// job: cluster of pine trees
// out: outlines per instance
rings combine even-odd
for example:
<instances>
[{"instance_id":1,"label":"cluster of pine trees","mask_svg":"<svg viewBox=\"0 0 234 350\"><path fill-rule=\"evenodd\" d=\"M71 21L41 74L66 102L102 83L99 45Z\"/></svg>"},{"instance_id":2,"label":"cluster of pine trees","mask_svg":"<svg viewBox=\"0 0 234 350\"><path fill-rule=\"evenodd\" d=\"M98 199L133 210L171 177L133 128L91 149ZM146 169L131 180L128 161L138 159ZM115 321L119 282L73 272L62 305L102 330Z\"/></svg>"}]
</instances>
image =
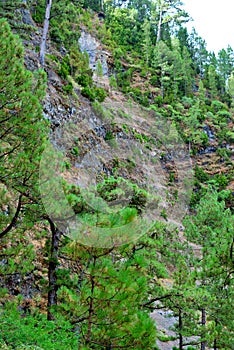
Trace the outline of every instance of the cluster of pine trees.
<instances>
[{"instance_id":1,"label":"cluster of pine trees","mask_svg":"<svg viewBox=\"0 0 234 350\"><path fill-rule=\"evenodd\" d=\"M228 185L232 181L233 171L229 150L223 147L224 141L231 144L234 140L233 131L228 129L233 116L233 76L234 54L232 48L223 49L216 55L207 51L205 42L194 30L190 35L184 25L189 18L180 0L80 1L17 1L5 0L0 3L0 12L5 18L0 21L0 193L0 283L0 349L158 349L156 341L176 340L179 349L234 349L234 321L232 307L234 296L234 242L233 197ZM101 102L107 93L95 87L85 54L79 51L77 44L81 25L97 36L110 50L113 56L111 80L116 89L145 107L173 121L194 156L209 143L203 130L203 122L209 120L218 136L218 151L230 172L212 177L199 167L195 168L194 192L190 203L192 212L184 220L183 240L177 229L169 229L166 223L156 221L146 233L135 242L116 247L102 248L84 246L69 238L48 215L43 205L38 182L40 161L43 150L47 147L50 124L43 116L43 100L46 90L46 70L52 60L60 60L46 53L43 62L46 68L30 72L25 67L22 40L29 40L28 34L32 27L19 20L27 9L38 26L43 27L47 5L51 5L48 32L45 39L58 50L63 46L67 54L58 62L57 71L64 81L64 93L71 94L73 89L69 76L84 88L88 97ZM139 217L145 205L146 191L132 184L134 191L133 203L122 214L121 218L102 216L88 206L78 187L64 184L64 190L68 200L84 219L102 227L124 225L132 216ZM176 318L173 338L161 333L150 314L158 309L170 310ZM113 198L119 179L107 177L97 190L103 199ZM132 86L135 72L145 81L144 85L138 88ZM94 20L96 10L105 17L103 24ZM40 47L34 48L39 57Z\"/></svg>"}]
</instances>

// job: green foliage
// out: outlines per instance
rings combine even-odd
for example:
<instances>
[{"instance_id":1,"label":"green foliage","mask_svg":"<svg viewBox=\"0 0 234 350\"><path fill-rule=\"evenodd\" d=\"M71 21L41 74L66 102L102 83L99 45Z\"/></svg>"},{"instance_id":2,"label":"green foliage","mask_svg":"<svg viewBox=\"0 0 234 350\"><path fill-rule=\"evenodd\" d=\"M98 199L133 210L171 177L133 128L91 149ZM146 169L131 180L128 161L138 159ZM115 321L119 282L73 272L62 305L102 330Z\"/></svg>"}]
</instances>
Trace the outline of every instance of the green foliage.
<instances>
[{"instance_id":1,"label":"green foliage","mask_svg":"<svg viewBox=\"0 0 234 350\"><path fill-rule=\"evenodd\" d=\"M126 92L128 89L126 88L130 87L130 84L132 73L131 69L126 71L120 72L116 74L116 81L118 86L122 88L122 91Z\"/></svg>"},{"instance_id":2,"label":"green foliage","mask_svg":"<svg viewBox=\"0 0 234 350\"><path fill-rule=\"evenodd\" d=\"M79 16L81 11L78 3L73 2L75 1L60 0L53 3L51 11L50 28L50 38L60 47L62 46L69 50L72 45L76 44L78 39L80 35L79 24Z\"/></svg>"},{"instance_id":3,"label":"green foliage","mask_svg":"<svg viewBox=\"0 0 234 350\"><path fill-rule=\"evenodd\" d=\"M35 22L41 24L43 24L45 15L45 2L43 0L39 0L38 2L37 0L37 4L32 6L32 17Z\"/></svg>"},{"instance_id":4,"label":"green foliage","mask_svg":"<svg viewBox=\"0 0 234 350\"><path fill-rule=\"evenodd\" d=\"M5 321L0 323L0 344L6 342L8 346L8 349L46 349L50 350L55 349L74 349L77 345L77 335L73 332L73 328L69 321L66 321L60 316L56 323L47 321L45 315L36 312L31 315L27 314L22 317L16 307L17 306L10 303L5 304L4 310L0 310L0 318Z\"/></svg>"},{"instance_id":5,"label":"green foliage","mask_svg":"<svg viewBox=\"0 0 234 350\"><path fill-rule=\"evenodd\" d=\"M201 168L196 165L195 168L195 177L199 180L197 181L204 182L205 182L209 180L209 175Z\"/></svg>"},{"instance_id":6,"label":"green foliage","mask_svg":"<svg viewBox=\"0 0 234 350\"><path fill-rule=\"evenodd\" d=\"M154 298L163 307L172 311L183 322L173 325L178 339L196 336L196 341L206 340L209 348L214 347L214 341L220 349L230 349L233 345L233 322L230 310L233 300L233 280L231 276L233 268L233 215L224 205L233 206L231 191L223 191L234 174L222 173L211 176L199 165L195 165L195 185L190 204L194 211L185 221L185 232L183 236L169 226L157 223L138 241L125 246L106 249L88 248L66 238L60 242L61 255L48 261L59 263L57 273L58 304L54 309L55 321L47 322L43 316L31 308L31 314L19 315L13 303L4 304L11 291L3 287L0 292L4 309L1 313L0 340L13 349L33 348L52 349L107 349L111 348L150 349L156 348L155 324L148 313L155 308ZM186 17L177 1L147 1L143 3L132 0L123 5L119 2L104 2L105 24L93 19L93 12L88 9L101 10L102 4L97 1L59 0L53 3L49 31L52 51L54 43L63 53L65 48L67 53L62 59L54 55L47 55L48 63L57 66L58 73L66 81L69 75L82 87L81 94L92 101L94 113L108 124L105 140L111 142L115 140L112 124L115 112L101 103L108 94L105 90L94 85L87 52L81 53L77 44L80 28L84 28L97 38L111 51L114 61L110 58L110 86L117 88L143 106L155 111L155 117L174 121L184 141L188 143L193 155L209 146L209 139L203 128L207 121L219 143L218 154L224 166L231 166L230 151L222 147L224 142L232 144L234 137L228 123L232 121L232 115L229 110L233 81L233 53L231 49L221 50L217 58L207 52L204 40L193 31L190 37L179 21ZM41 71L32 73L25 69L22 46L5 21L0 21L2 43L0 49L0 120L1 124L0 169L1 222L0 227L3 231L14 217L15 209L21 194L23 199L17 224L13 224L14 240L3 240L3 256L8 261L0 264L0 273L4 276L19 273L22 279L34 270L35 251L29 238L35 221L45 216L37 190L38 166L48 130L42 115L41 102L45 93L45 73ZM100 198L89 198L96 206L90 205L79 187L63 184L67 201L82 222L94 228L121 228L141 217L151 195L145 190L118 175L123 168L129 174L139 166L132 160L115 158L112 165L113 176L106 178L100 171L100 177L105 179L94 188ZM24 5L19 1L7 0L0 3L0 12L2 16L9 18L11 25L22 33L29 29L20 22L22 7L31 6L33 19L40 24L44 22L45 0L29 1ZM122 128L128 136L152 150L152 138L124 124ZM127 206L113 212L102 212L102 205L128 197L129 201ZM46 263L52 245L47 236L38 229L38 237L46 238L45 248L38 260ZM71 162L64 162L64 169L72 169L72 160L80 155L80 146L77 140L70 148ZM201 327L199 318L201 307L206 310L207 324ZM170 171L168 186L176 185L175 173ZM73 89L73 84L67 81L62 90L69 94ZM97 71L98 78L102 76L102 63L98 60ZM163 209L160 216L167 222L167 211ZM165 278L170 278L168 287L162 287ZM129 115L120 111L116 113L122 118ZM160 29L159 16L161 12L163 23ZM166 336L159 335L159 339L166 340ZM45 290L41 289L39 294L44 296ZM210 193L211 188L220 191ZM172 37L178 31L177 39ZM18 13L19 23L15 22ZM19 305L23 297L19 296Z\"/></svg>"},{"instance_id":7,"label":"green foliage","mask_svg":"<svg viewBox=\"0 0 234 350\"><path fill-rule=\"evenodd\" d=\"M88 87L84 87L81 91L81 94L85 97L89 99L89 100L93 102L94 100L95 102L96 96L93 88Z\"/></svg>"},{"instance_id":8,"label":"green foliage","mask_svg":"<svg viewBox=\"0 0 234 350\"><path fill-rule=\"evenodd\" d=\"M71 73L71 68L69 60L69 56L67 55L64 57L63 58L58 73L62 78L67 79L68 75L72 74Z\"/></svg>"},{"instance_id":9,"label":"green foliage","mask_svg":"<svg viewBox=\"0 0 234 350\"><path fill-rule=\"evenodd\" d=\"M227 112L228 107L223 103L217 100L213 100L211 104L212 111L215 113L216 113L222 110L226 110Z\"/></svg>"},{"instance_id":10,"label":"green foliage","mask_svg":"<svg viewBox=\"0 0 234 350\"><path fill-rule=\"evenodd\" d=\"M222 189L226 187L228 183L228 178L223 174L216 174L213 179L212 181L211 179L211 184L213 181L214 185L215 185L220 189Z\"/></svg>"},{"instance_id":11,"label":"green foliage","mask_svg":"<svg viewBox=\"0 0 234 350\"><path fill-rule=\"evenodd\" d=\"M99 102L103 102L105 98L107 95L106 91L103 88L99 87L91 86L93 87L85 87L81 90L81 94L85 97L89 99L89 100L93 102L93 101L97 100Z\"/></svg>"},{"instance_id":12,"label":"green foliage","mask_svg":"<svg viewBox=\"0 0 234 350\"><path fill-rule=\"evenodd\" d=\"M45 73L40 70L33 73L26 70L24 66L24 54L22 45L18 37L13 34L5 20L0 20L0 32L2 39L2 44L0 48L0 98L1 102L0 113L0 121L2 129L0 151L0 182L4 184L9 192L13 191L15 200L15 207L17 202L21 211L22 207L21 201L26 193L31 198L38 195L37 186L38 170L40 157L44 147L48 131L47 124L42 114L42 108L40 103L45 94ZM27 206L27 200L25 197L25 205ZM11 214L9 220L13 217ZM32 219L33 221L33 214L31 214Z\"/></svg>"},{"instance_id":13,"label":"green foliage","mask_svg":"<svg viewBox=\"0 0 234 350\"><path fill-rule=\"evenodd\" d=\"M234 321L230 319L230 315L226 311L229 300L233 298L233 282L229 273L232 263L230 259L232 259L233 246L233 216L229 209L225 209L225 203L217 191L209 192L202 198L200 203L196 208L196 215L192 217L187 217L184 222L186 230L186 236L188 240L201 246L201 255L199 259L193 257L194 273L194 277L196 281L201 281L201 283L195 285L195 289L198 294L197 305L198 309L204 308L206 311L206 315L208 323L198 330L201 336L208 342L208 346L212 346L215 339L217 346L222 348L227 349L233 341L234 335L232 329ZM214 327L210 327L211 323Z\"/></svg>"},{"instance_id":14,"label":"green foliage","mask_svg":"<svg viewBox=\"0 0 234 350\"><path fill-rule=\"evenodd\" d=\"M133 97L133 99L143 106L148 107L149 105L149 103L148 92L143 92L138 88L133 88L129 89L129 95Z\"/></svg>"},{"instance_id":15,"label":"green foliage","mask_svg":"<svg viewBox=\"0 0 234 350\"><path fill-rule=\"evenodd\" d=\"M114 116L111 110L104 107L100 102L96 101L92 104L92 106L94 111L97 116L103 120L107 122L107 121L109 122L113 121L114 117Z\"/></svg>"},{"instance_id":16,"label":"green foliage","mask_svg":"<svg viewBox=\"0 0 234 350\"><path fill-rule=\"evenodd\" d=\"M66 93L71 93L73 90L73 86L71 82L67 83L64 87L63 85L63 91Z\"/></svg>"},{"instance_id":17,"label":"green foliage","mask_svg":"<svg viewBox=\"0 0 234 350\"><path fill-rule=\"evenodd\" d=\"M76 156L79 155L79 150L77 146L74 146L72 149L71 154Z\"/></svg>"},{"instance_id":18,"label":"green foliage","mask_svg":"<svg viewBox=\"0 0 234 350\"><path fill-rule=\"evenodd\" d=\"M163 97L161 95L157 95L159 96L155 97L154 102L158 107L161 107L163 103Z\"/></svg>"},{"instance_id":19,"label":"green foliage","mask_svg":"<svg viewBox=\"0 0 234 350\"><path fill-rule=\"evenodd\" d=\"M107 141L115 138L114 137L114 136L112 131L107 131L105 136L105 140Z\"/></svg>"},{"instance_id":20,"label":"green foliage","mask_svg":"<svg viewBox=\"0 0 234 350\"><path fill-rule=\"evenodd\" d=\"M102 77L103 75L103 71L102 64L100 60L100 58L97 62L96 71L96 73L98 77Z\"/></svg>"},{"instance_id":21,"label":"green foliage","mask_svg":"<svg viewBox=\"0 0 234 350\"><path fill-rule=\"evenodd\" d=\"M85 74L85 73L81 75L79 75L76 79L77 83L82 86L85 87L91 86L92 84L92 78L89 74Z\"/></svg>"},{"instance_id":22,"label":"green foliage","mask_svg":"<svg viewBox=\"0 0 234 350\"><path fill-rule=\"evenodd\" d=\"M94 91L95 93L95 97L97 101L102 102L104 101L107 96L107 92L105 91L106 90L100 87L95 87Z\"/></svg>"},{"instance_id":23,"label":"green foliage","mask_svg":"<svg viewBox=\"0 0 234 350\"><path fill-rule=\"evenodd\" d=\"M153 75L151 76L149 81L151 85L155 87L159 86L159 77L157 75Z\"/></svg>"}]
</instances>

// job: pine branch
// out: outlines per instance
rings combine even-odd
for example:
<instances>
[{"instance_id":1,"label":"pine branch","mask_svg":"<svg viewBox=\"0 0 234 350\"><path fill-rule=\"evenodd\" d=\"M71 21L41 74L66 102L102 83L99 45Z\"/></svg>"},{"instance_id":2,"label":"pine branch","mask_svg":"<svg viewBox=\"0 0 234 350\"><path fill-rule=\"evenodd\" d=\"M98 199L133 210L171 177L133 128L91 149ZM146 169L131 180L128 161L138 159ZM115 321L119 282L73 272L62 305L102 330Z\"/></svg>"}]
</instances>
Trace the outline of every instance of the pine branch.
<instances>
[{"instance_id":1,"label":"pine branch","mask_svg":"<svg viewBox=\"0 0 234 350\"><path fill-rule=\"evenodd\" d=\"M5 230L3 230L0 234L0 239L4 237L11 229L15 227L16 223L20 213L22 206L22 200L23 194L20 194L17 207L14 217L12 219L11 223L7 226Z\"/></svg>"}]
</instances>

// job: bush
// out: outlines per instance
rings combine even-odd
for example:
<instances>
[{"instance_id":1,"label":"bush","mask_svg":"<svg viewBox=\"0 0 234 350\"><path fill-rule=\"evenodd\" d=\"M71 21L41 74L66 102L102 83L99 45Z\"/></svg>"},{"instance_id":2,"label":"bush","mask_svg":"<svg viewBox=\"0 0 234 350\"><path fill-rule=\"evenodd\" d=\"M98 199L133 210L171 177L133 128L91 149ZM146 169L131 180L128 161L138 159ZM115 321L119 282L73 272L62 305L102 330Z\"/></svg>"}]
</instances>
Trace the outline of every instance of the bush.
<instances>
[{"instance_id":1,"label":"bush","mask_svg":"<svg viewBox=\"0 0 234 350\"><path fill-rule=\"evenodd\" d=\"M152 76L151 76L150 80L149 80L151 85L155 87L159 87L160 85L158 76L154 75Z\"/></svg>"},{"instance_id":2,"label":"bush","mask_svg":"<svg viewBox=\"0 0 234 350\"><path fill-rule=\"evenodd\" d=\"M81 94L85 97L89 99L90 101L94 102L96 99L99 102L103 102L105 98L107 95L106 91L102 88L94 87L85 87L81 90Z\"/></svg>"},{"instance_id":3,"label":"bush","mask_svg":"<svg viewBox=\"0 0 234 350\"><path fill-rule=\"evenodd\" d=\"M0 313L1 319L5 321L0 323L0 345L7 341L9 348L18 349L45 349L50 350L55 349L59 349L63 350L68 349L73 349L77 347L77 336L72 329L71 324L60 317L58 321L52 322L46 320L46 316L35 312L33 315L26 315L22 318L15 306L9 303L9 305L5 305L6 310Z\"/></svg>"},{"instance_id":4,"label":"bush","mask_svg":"<svg viewBox=\"0 0 234 350\"><path fill-rule=\"evenodd\" d=\"M105 139L106 141L114 139L114 136L112 131L107 131L106 136L105 134Z\"/></svg>"},{"instance_id":5,"label":"bush","mask_svg":"<svg viewBox=\"0 0 234 350\"><path fill-rule=\"evenodd\" d=\"M95 93L93 89L93 88L88 87L84 87L81 91L81 94L85 97L89 99L90 101L94 102L95 100Z\"/></svg>"},{"instance_id":6,"label":"bush","mask_svg":"<svg viewBox=\"0 0 234 350\"><path fill-rule=\"evenodd\" d=\"M212 101L211 107L213 111L214 112L216 113L221 110L226 110L228 109L227 105L217 100L213 100L215 101Z\"/></svg>"},{"instance_id":7,"label":"bush","mask_svg":"<svg viewBox=\"0 0 234 350\"><path fill-rule=\"evenodd\" d=\"M124 54L121 48L117 47L119 48L114 49L113 53L113 57L116 59L118 59L123 58Z\"/></svg>"},{"instance_id":8,"label":"bush","mask_svg":"<svg viewBox=\"0 0 234 350\"><path fill-rule=\"evenodd\" d=\"M71 68L69 60L69 56L65 56L62 60L60 69L58 73L62 78L66 79L71 73Z\"/></svg>"},{"instance_id":9,"label":"bush","mask_svg":"<svg viewBox=\"0 0 234 350\"><path fill-rule=\"evenodd\" d=\"M224 188L228 185L228 181L227 177L223 174L216 174L214 177L215 184L216 183L219 187L220 188Z\"/></svg>"},{"instance_id":10,"label":"bush","mask_svg":"<svg viewBox=\"0 0 234 350\"><path fill-rule=\"evenodd\" d=\"M76 78L76 82L80 85L84 87L87 87L92 85L92 78L89 74L85 74L85 73L81 75L80 75Z\"/></svg>"},{"instance_id":11,"label":"bush","mask_svg":"<svg viewBox=\"0 0 234 350\"><path fill-rule=\"evenodd\" d=\"M161 107L163 103L163 97L160 95L159 95L155 97L154 102L158 107Z\"/></svg>"},{"instance_id":12,"label":"bush","mask_svg":"<svg viewBox=\"0 0 234 350\"><path fill-rule=\"evenodd\" d=\"M43 0L38 0L36 3L36 7L34 4L32 7L31 11L33 20L37 23L42 24L44 20L45 14L45 5Z\"/></svg>"},{"instance_id":13,"label":"bush","mask_svg":"<svg viewBox=\"0 0 234 350\"><path fill-rule=\"evenodd\" d=\"M196 165L195 170L195 177L199 180L197 181L204 182L205 182L209 180L209 175L201 168Z\"/></svg>"},{"instance_id":14,"label":"bush","mask_svg":"<svg viewBox=\"0 0 234 350\"><path fill-rule=\"evenodd\" d=\"M95 96L97 101L102 102L104 101L107 96L107 93L103 88L97 87L95 88L94 89Z\"/></svg>"},{"instance_id":15,"label":"bush","mask_svg":"<svg viewBox=\"0 0 234 350\"><path fill-rule=\"evenodd\" d=\"M193 99L189 97L185 96L182 98L182 103L185 108L187 108L187 109L192 107L194 103Z\"/></svg>"},{"instance_id":16,"label":"bush","mask_svg":"<svg viewBox=\"0 0 234 350\"><path fill-rule=\"evenodd\" d=\"M68 93L72 92L73 88L73 86L71 82L70 82L64 86L63 87L63 91L67 93Z\"/></svg>"}]
</instances>

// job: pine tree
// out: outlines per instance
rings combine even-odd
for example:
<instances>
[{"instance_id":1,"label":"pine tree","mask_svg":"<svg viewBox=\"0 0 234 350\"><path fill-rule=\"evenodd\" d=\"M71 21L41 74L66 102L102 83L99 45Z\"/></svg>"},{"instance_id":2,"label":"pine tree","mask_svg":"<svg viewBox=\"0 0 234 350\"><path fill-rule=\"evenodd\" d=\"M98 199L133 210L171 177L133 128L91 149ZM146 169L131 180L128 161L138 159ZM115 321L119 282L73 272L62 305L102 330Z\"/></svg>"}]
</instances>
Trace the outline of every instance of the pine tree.
<instances>
[{"instance_id":1,"label":"pine tree","mask_svg":"<svg viewBox=\"0 0 234 350\"><path fill-rule=\"evenodd\" d=\"M143 24L142 27L144 34L143 41L143 45L142 43L143 48L144 56L147 67L148 66L151 54L151 49L152 45L150 33L150 22L146 19L145 19Z\"/></svg>"},{"instance_id":2,"label":"pine tree","mask_svg":"<svg viewBox=\"0 0 234 350\"><path fill-rule=\"evenodd\" d=\"M209 65L208 72L208 78L210 94L212 99L216 99L215 98L217 95L216 77L216 71L214 66L213 65Z\"/></svg>"},{"instance_id":3,"label":"pine tree","mask_svg":"<svg viewBox=\"0 0 234 350\"><path fill-rule=\"evenodd\" d=\"M228 47L225 51L225 49L220 50L218 53L217 64L218 62L218 71L221 77L222 86L222 90L221 93L224 93L227 79L229 78L233 70L234 60L234 53L231 47L229 45Z\"/></svg>"},{"instance_id":4,"label":"pine tree","mask_svg":"<svg viewBox=\"0 0 234 350\"><path fill-rule=\"evenodd\" d=\"M44 95L45 89L45 75L41 70L33 74L24 68L23 53L23 48L19 38L12 33L9 26L5 20L1 20L0 25L1 40L0 53L0 96L1 104L0 109L1 137L0 154L0 181L11 194L16 196L16 209L15 214L10 217L6 217L6 222L2 222L0 238L5 236L15 225L23 206L26 207L29 202L33 203L37 192L38 167L41 153L43 149L47 133L47 124L42 115L42 108L40 102Z\"/></svg>"},{"instance_id":5,"label":"pine tree","mask_svg":"<svg viewBox=\"0 0 234 350\"><path fill-rule=\"evenodd\" d=\"M161 93L162 97L164 98L166 94L167 89L171 86L170 82L170 78L173 74L173 55L171 51L168 47L163 41L159 41L156 46L154 50L154 55L152 61L152 66L156 68L157 73L160 75Z\"/></svg>"},{"instance_id":6,"label":"pine tree","mask_svg":"<svg viewBox=\"0 0 234 350\"><path fill-rule=\"evenodd\" d=\"M161 40L162 36L162 28L164 24L170 23L174 21L176 23L180 23L187 20L188 16L188 14L181 8L182 4L183 3L179 0L157 0L155 4L156 9L155 9L158 16L157 30L157 34L156 41L157 43Z\"/></svg>"},{"instance_id":7,"label":"pine tree","mask_svg":"<svg viewBox=\"0 0 234 350\"><path fill-rule=\"evenodd\" d=\"M70 260L78 261L77 276L72 277L77 283L68 287L62 287L59 291L59 309L69 311L70 318L77 327L78 331L79 344L78 348L82 350L82 346L95 349L127 348L132 349L151 349L155 346L156 330L154 322L150 317L148 312L142 306L147 299L148 294L148 277L145 269L147 265L144 256L144 251L139 251L132 255L132 245L119 248L100 249L82 246L75 242L71 242L64 250Z\"/></svg>"},{"instance_id":8,"label":"pine tree","mask_svg":"<svg viewBox=\"0 0 234 350\"><path fill-rule=\"evenodd\" d=\"M228 305L233 297L233 251L234 249L233 244L234 240L233 235L233 216L229 210L225 208L225 203L217 192L211 192L204 197L197 208L196 216L185 220L186 233L188 240L201 246L201 255L195 260L194 271L197 281L197 289L202 298L196 303L201 312L201 324L200 328L201 344L201 348L215 344L216 348L228 349L233 340L233 325L232 310L228 310Z\"/></svg>"},{"instance_id":9,"label":"pine tree","mask_svg":"<svg viewBox=\"0 0 234 350\"><path fill-rule=\"evenodd\" d=\"M233 71L229 79L228 80L228 91L232 98L232 103L234 106L234 73Z\"/></svg>"}]
</instances>

